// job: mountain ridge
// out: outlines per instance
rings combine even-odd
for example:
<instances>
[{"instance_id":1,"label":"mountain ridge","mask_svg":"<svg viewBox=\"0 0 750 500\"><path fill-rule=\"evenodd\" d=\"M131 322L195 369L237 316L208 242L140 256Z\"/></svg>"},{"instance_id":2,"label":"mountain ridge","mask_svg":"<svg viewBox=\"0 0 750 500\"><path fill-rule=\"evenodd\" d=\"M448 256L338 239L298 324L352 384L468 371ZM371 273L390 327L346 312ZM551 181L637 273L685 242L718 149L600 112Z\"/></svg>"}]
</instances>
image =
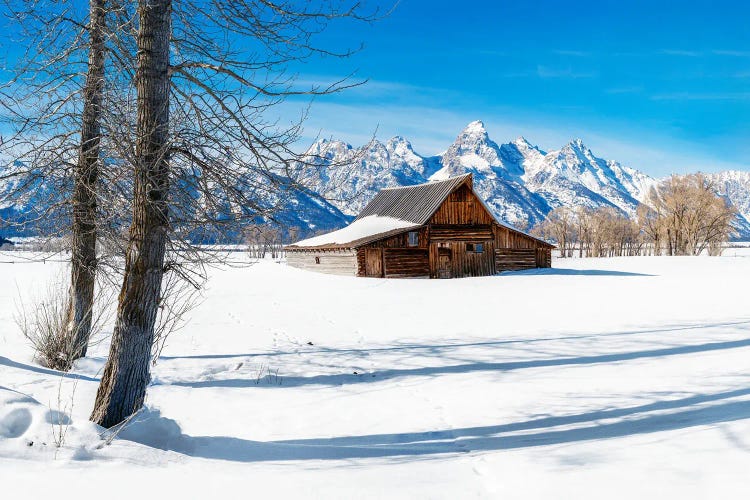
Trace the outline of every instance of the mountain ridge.
<instances>
[{"instance_id":1,"label":"mountain ridge","mask_svg":"<svg viewBox=\"0 0 750 500\"><path fill-rule=\"evenodd\" d=\"M308 150L308 164L300 165L303 189L284 189L273 203L283 200L283 207L273 218L283 226L300 228L300 237L337 229L349 223L381 189L422 183L467 173L473 174L475 188L498 219L525 231L540 222L556 207L612 207L630 216L634 216L638 205L660 180L621 163L599 157L578 137L558 149L545 151L522 136L500 145L491 139L483 122L476 120L465 126L442 154L431 156L419 155L406 137L396 136L384 141L374 140L363 146L355 147L343 141L332 139L319 139ZM14 181L7 179L0 183L0 221L11 222L4 227L0 224L0 235L7 237L30 236L44 233L44 219L34 215L35 208L43 208L49 200L60 194L39 180L26 198L4 201L4 196L13 190ZM750 239L750 172L736 170L705 174L717 185L717 192L731 202L739 212L735 225L739 238Z\"/></svg>"},{"instance_id":2,"label":"mountain ridge","mask_svg":"<svg viewBox=\"0 0 750 500\"><path fill-rule=\"evenodd\" d=\"M632 217L650 189L661 180L618 162L599 157L578 137L558 149L546 151L521 136L502 145L492 141L481 119L469 123L443 153L435 156L423 156L416 152L408 139L398 136L382 142L376 139L358 149L342 141L321 140L315 143L309 152L340 163L353 162L356 175L326 181L324 175L312 180L311 190L342 201L331 201L343 214L356 215L381 188L416 184L468 173L473 173L475 188L498 217L508 223L523 229L531 227L543 220L549 211L559 206L596 208L612 207ZM736 225L741 237L750 237L750 172L726 171L706 175L717 184L718 194L726 197L739 211ZM319 167L322 172L326 171L325 160Z\"/></svg>"}]
</instances>

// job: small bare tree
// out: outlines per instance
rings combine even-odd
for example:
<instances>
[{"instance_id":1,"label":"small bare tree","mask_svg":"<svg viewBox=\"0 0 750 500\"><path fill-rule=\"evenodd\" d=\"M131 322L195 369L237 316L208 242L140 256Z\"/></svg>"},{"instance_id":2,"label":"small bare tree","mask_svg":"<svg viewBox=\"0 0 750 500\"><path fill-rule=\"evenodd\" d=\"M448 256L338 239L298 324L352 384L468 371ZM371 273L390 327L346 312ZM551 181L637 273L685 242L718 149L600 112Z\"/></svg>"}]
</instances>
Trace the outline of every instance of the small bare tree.
<instances>
[{"instance_id":1,"label":"small bare tree","mask_svg":"<svg viewBox=\"0 0 750 500\"><path fill-rule=\"evenodd\" d=\"M73 1L47 2L36 0L6 1L4 11L15 35L27 50L11 69L13 76L0 87L2 118L13 132L0 145L0 157L9 163L0 173L0 179L6 179L11 187L0 194L6 203L22 204L24 213L9 223L26 227L33 227L36 233L55 238L68 235L71 268L65 336L72 338L73 358L85 357L91 333L95 283L98 265L97 242L100 237L100 207L109 205L102 202L100 175L101 154L106 128L102 123L105 98L105 59L111 34L107 19L117 7L115 0L90 0L86 13Z\"/></svg>"},{"instance_id":2,"label":"small bare tree","mask_svg":"<svg viewBox=\"0 0 750 500\"><path fill-rule=\"evenodd\" d=\"M559 207L552 210L542 222L534 228L533 232L543 238L550 239L557 242L560 252L560 256L563 258L572 256L577 237L576 228L573 211L566 207Z\"/></svg>"},{"instance_id":3,"label":"small bare tree","mask_svg":"<svg viewBox=\"0 0 750 500\"><path fill-rule=\"evenodd\" d=\"M16 324L21 332L31 345L34 351L36 360L43 366L56 370L69 371L79 357L75 334L70 334L68 321L69 319L70 299L67 286L62 279L53 279L47 286L43 293L37 296L25 297L19 291L14 318ZM101 340L101 335L111 318L110 304L115 289L102 282L98 286L101 301L92 303L93 309L87 312L91 319L89 334L95 343Z\"/></svg>"}]
</instances>

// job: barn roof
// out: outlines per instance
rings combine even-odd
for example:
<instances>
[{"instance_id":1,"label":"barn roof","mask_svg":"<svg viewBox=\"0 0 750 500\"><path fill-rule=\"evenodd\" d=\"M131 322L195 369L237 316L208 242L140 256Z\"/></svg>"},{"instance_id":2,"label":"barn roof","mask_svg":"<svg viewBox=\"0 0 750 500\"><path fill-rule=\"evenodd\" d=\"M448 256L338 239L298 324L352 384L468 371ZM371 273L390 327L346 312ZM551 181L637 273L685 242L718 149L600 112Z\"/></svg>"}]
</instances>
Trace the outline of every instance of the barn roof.
<instances>
[{"instance_id":1,"label":"barn roof","mask_svg":"<svg viewBox=\"0 0 750 500\"><path fill-rule=\"evenodd\" d=\"M451 192L467 181L471 183L471 173L459 176L452 177L442 181L436 181L412 186L388 188L381 190L365 207L355 220L359 220L374 215L381 217L390 217L411 222L418 225L425 224L445 200Z\"/></svg>"},{"instance_id":2,"label":"barn roof","mask_svg":"<svg viewBox=\"0 0 750 500\"><path fill-rule=\"evenodd\" d=\"M428 222L430 218L453 191L465 183L472 187L472 173L417 185L381 189L350 225L342 229L293 243L288 248L311 249L316 248L353 248L414 229ZM498 221L481 198L476 196L497 224L550 246L554 245L509 226Z\"/></svg>"}]
</instances>

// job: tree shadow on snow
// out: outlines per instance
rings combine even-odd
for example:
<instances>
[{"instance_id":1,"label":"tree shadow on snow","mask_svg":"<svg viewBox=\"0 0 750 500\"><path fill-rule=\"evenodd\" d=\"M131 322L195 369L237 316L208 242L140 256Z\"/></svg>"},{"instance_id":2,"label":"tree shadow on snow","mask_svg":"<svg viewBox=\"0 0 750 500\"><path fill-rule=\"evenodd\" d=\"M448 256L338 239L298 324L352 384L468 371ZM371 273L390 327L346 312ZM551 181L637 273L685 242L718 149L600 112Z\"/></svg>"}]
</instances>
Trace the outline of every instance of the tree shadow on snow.
<instances>
[{"instance_id":1,"label":"tree shadow on snow","mask_svg":"<svg viewBox=\"0 0 750 500\"><path fill-rule=\"evenodd\" d=\"M577 269L555 268L537 268L533 269L516 271L507 271L500 273L500 277L524 276L533 275L556 276L600 276L623 277L654 277L658 275L631 272L591 269Z\"/></svg>"},{"instance_id":2,"label":"tree shadow on snow","mask_svg":"<svg viewBox=\"0 0 750 500\"><path fill-rule=\"evenodd\" d=\"M750 347L750 338L738 340L707 343L636 351L593 355L491 363L485 362L476 362L452 365L396 369L386 369L358 374L325 374L310 376L283 376L279 385L258 384L257 378L218 379L197 381L182 381L162 382L166 385L181 386L193 388L230 387L237 388L249 387L268 388L296 387L308 385L340 385L356 383L376 382L392 378L414 376L430 377L447 374L456 374L486 371L511 371L520 369L621 362L640 359L663 357L715 351L738 348Z\"/></svg>"},{"instance_id":3,"label":"tree shadow on snow","mask_svg":"<svg viewBox=\"0 0 750 500\"><path fill-rule=\"evenodd\" d=\"M668 327L586 334L560 336L525 339L493 340L474 342L462 342L435 344L402 343L380 347L356 348L328 348L324 347L306 348L301 345L299 350L293 351L285 350L245 353L232 353L181 355L174 356L164 355L158 359L165 361L195 359L208 360L212 359L259 358L306 354L339 354L354 353L369 354L378 352L401 351L430 351L468 347L496 346L518 344L530 344L546 342L623 336L705 329L731 326L750 325L750 320L742 320L716 323L681 324Z\"/></svg>"},{"instance_id":4,"label":"tree shadow on snow","mask_svg":"<svg viewBox=\"0 0 750 500\"><path fill-rule=\"evenodd\" d=\"M717 424L750 418L750 401L731 401L711 405L707 404L750 395L750 388L710 394L703 394L677 399L659 401L637 406L601 410L571 415L543 417L520 422L480 427L471 427L430 431L261 442L225 436L191 436L181 433L178 423L152 412L121 434L123 438L161 449L170 450L195 457L241 462L304 460L328 460L425 456L483 451L509 450L632 436ZM571 429L556 429L566 425L578 425ZM628 419L611 422L601 422L624 417Z\"/></svg>"},{"instance_id":5,"label":"tree shadow on snow","mask_svg":"<svg viewBox=\"0 0 750 500\"><path fill-rule=\"evenodd\" d=\"M37 373L70 379L75 379L84 381L99 382L98 378L91 377L77 373L69 372L64 372L50 369L39 366L32 365L15 361L3 356L0 356L0 365L6 366L12 368L20 369Z\"/></svg>"}]
</instances>

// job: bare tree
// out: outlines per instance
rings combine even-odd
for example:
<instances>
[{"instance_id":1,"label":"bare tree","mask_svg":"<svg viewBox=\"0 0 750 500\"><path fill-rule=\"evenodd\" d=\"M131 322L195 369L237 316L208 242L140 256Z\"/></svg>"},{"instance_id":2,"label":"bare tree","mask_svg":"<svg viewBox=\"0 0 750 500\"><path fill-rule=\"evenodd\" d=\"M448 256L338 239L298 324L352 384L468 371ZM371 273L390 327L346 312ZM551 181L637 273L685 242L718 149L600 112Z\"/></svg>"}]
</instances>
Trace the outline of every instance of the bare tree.
<instances>
[{"instance_id":1,"label":"bare tree","mask_svg":"<svg viewBox=\"0 0 750 500\"><path fill-rule=\"evenodd\" d=\"M638 224L643 232L645 237L651 243L651 251L653 255L661 255L662 251L663 237L665 230L664 225L665 221L663 215L659 212L660 206L652 207L643 203L638 206L637 211ZM654 198L657 194L649 194L649 198Z\"/></svg>"},{"instance_id":2,"label":"bare tree","mask_svg":"<svg viewBox=\"0 0 750 500\"><path fill-rule=\"evenodd\" d=\"M544 221L535 227L534 233L543 238L547 238L557 242L560 252L561 258L571 257L575 245L576 235L576 226L573 213L568 207L559 207L554 209L548 214Z\"/></svg>"},{"instance_id":3,"label":"bare tree","mask_svg":"<svg viewBox=\"0 0 750 500\"><path fill-rule=\"evenodd\" d=\"M126 258L124 277L110 352L98 391L91 419L102 426L111 427L117 424L142 407L150 377L149 366L162 279L169 223L168 207L169 183L169 76L172 0L151 0L139 4L138 53L135 80L139 104L137 113L133 215Z\"/></svg>"},{"instance_id":4,"label":"bare tree","mask_svg":"<svg viewBox=\"0 0 750 500\"><path fill-rule=\"evenodd\" d=\"M605 206L594 209L583 207L578 207L574 210L561 207L550 212L545 220L533 230L537 233L558 242L562 257L572 257L577 245L579 257L605 257L639 255L644 251L644 241L639 225L618 208Z\"/></svg>"},{"instance_id":5,"label":"bare tree","mask_svg":"<svg viewBox=\"0 0 750 500\"><path fill-rule=\"evenodd\" d=\"M173 4L170 0L141 0L133 23L128 24L135 34L135 48L125 36L119 41L118 55L126 68L129 54L137 53L135 75L135 126L130 130L132 107L124 106L119 122L125 131L118 152L135 170L132 210L124 275L112 345L91 419L107 427L117 424L142 406L149 378L149 362L154 342L154 327L164 272L183 272L184 267L205 257L193 244L202 237L233 234L239 221L273 220L274 211L285 202L285 194L301 187L299 176L310 163L294 149L302 121L283 126L267 117L272 108L289 96L309 96L338 92L352 85L346 79L304 88L283 72L287 64L320 55L346 57L351 50L339 52L316 45L313 38L336 19L372 20L373 16L362 16L360 4L335 0L314 4L281 1L243 0L186 1Z\"/></svg>"},{"instance_id":6,"label":"bare tree","mask_svg":"<svg viewBox=\"0 0 750 500\"><path fill-rule=\"evenodd\" d=\"M72 228L70 309L67 333L73 340L75 358L85 357L90 337L96 276L97 208L97 182L100 158L101 128L101 108L103 99L106 21L106 0L90 0L89 15L89 47L88 68L83 93L83 105L80 152L73 176L74 183L72 201Z\"/></svg>"},{"instance_id":7,"label":"bare tree","mask_svg":"<svg viewBox=\"0 0 750 500\"><path fill-rule=\"evenodd\" d=\"M650 191L645 201L646 207L640 209L641 226L652 241L656 252L659 253L663 240L668 255L698 255L708 250L711 255L720 252L721 244L729 239L732 229L731 224L737 211L723 198L716 194L716 189L709 179L700 173L681 176L675 174Z\"/></svg>"}]
</instances>

